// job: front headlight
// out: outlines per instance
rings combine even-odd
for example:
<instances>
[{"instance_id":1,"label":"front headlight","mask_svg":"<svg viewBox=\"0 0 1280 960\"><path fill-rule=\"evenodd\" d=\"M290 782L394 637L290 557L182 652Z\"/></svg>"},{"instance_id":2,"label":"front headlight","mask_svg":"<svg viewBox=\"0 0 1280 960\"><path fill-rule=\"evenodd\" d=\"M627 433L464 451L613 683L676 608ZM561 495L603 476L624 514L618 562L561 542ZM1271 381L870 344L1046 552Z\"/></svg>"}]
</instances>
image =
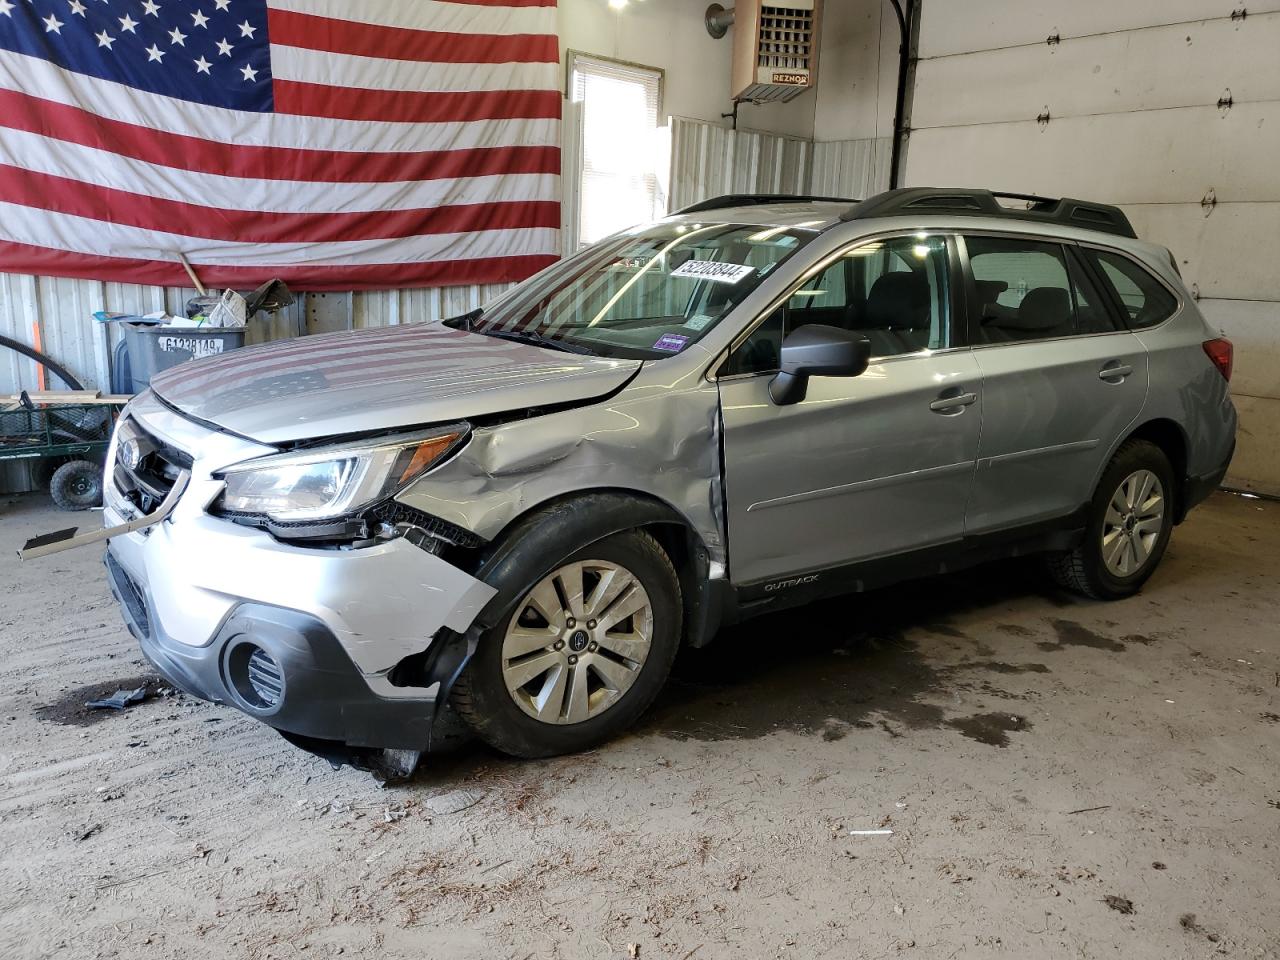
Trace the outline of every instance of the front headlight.
<instances>
[{"instance_id":1,"label":"front headlight","mask_svg":"<svg viewBox=\"0 0 1280 960\"><path fill-rule=\"evenodd\" d=\"M266 457L225 469L217 475L227 484L219 505L224 511L267 516L278 521L324 520L343 516L390 496L432 467L464 439L467 431L464 424L423 433Z\"/></svg>"}]
</instances>

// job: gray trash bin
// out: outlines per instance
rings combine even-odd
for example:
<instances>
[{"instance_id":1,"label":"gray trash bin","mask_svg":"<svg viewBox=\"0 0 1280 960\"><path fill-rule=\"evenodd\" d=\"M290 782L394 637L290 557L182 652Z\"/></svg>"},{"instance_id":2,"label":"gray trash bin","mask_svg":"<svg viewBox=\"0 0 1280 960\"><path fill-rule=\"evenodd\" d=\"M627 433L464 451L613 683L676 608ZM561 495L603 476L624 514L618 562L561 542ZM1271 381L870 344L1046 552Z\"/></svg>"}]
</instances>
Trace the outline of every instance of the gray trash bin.
<instances>
[{"instance_id":1,"label":"gray trash bin","mask_svg":"<svg viewBox=\"0 0 1280 960\"><path fill-rule=\"evenodd\" d=\"M184 362L218 355L243 346L246 327L233 327L199 328L152 324L124 323L124 332L129 360L132 389L135 393L146 389L155 374Z\"/></svg>"}]
</instances>

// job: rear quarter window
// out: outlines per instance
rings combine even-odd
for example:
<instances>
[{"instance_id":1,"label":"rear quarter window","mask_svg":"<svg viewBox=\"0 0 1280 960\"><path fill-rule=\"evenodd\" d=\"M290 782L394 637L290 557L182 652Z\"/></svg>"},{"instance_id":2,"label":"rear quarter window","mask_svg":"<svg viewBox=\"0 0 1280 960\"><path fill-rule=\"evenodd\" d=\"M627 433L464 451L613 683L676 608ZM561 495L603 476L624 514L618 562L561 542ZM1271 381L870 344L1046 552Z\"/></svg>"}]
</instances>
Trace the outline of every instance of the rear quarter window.
<instances>
[{"instance_id":1,"label":"rear quarter window","mask_svg":"<svg viewBox=\"0 0 1280 960\"><path fill-rule=\"evenodd\" d=\"M1169 318L1177 309L1178 299L1152 274L1129 258L1101 250L1084 250L1086 256L1090 258L1122 309L1130 329L1139 329L1154 326Z\"/></svg>"}]
</instances>

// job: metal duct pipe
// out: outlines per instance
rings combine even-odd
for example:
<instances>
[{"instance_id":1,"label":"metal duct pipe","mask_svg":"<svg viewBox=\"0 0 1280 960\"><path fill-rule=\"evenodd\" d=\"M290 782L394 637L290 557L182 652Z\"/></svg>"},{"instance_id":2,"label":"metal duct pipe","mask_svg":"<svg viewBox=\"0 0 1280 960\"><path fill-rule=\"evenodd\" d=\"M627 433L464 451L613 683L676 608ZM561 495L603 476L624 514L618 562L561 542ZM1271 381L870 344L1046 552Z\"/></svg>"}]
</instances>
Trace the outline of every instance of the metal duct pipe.
<instances>
[{"instance_id":1,"label":"metal duct pipe","mask_svg":"<svg viewBox=\"0 0 1280 960\"><path fill-rule=\"evenodd\" d=\"M706 28L710 36L715 39L723 38L726 34L728 29L735 21L735 12L733 8L725 9L720 3L712 3L707 8L704 17Z\"/></svg>"}]
</instances>

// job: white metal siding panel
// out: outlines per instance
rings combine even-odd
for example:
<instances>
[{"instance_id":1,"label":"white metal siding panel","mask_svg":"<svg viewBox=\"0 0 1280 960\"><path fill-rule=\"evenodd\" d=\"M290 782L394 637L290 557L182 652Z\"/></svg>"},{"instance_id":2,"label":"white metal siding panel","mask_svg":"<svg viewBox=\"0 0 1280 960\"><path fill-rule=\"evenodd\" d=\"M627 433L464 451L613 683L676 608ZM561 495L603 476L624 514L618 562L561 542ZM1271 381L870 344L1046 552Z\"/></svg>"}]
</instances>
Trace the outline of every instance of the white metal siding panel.
<instances>
[{"instance_id":1,"label":"white metal siding panel","mask_svg":"<svg viewBox=\"0 0 1280 960\"><path fill-rule=\"evenodd\" d=\"M1135 206L1127 208L1138 234L1169 247L1177 258L1184 279L1201 297L1271 301L1280 315L1280 222L1280 202L1241 202L1218 206L1207 217L1198 203ZM1267 362L1280 362L1280 324L1278 320L1271 356L1264 358ZM1246 364L1257 358L1246 356L1239 359Z\"/></svg>"},{"instance_id":2,"label":"white metal siding panel","mask_svg":"<svg viewBox=\"0 0 1280 960\"><path fill-rule=\"evenodd\" d=\"M888 188L891 138L868 139L818 142L813 145L813 160L809 191L816 195L864 199Z\"/></svg>"},{"instance_id":3,"label":"white metal siding panel","mask_svg":"<svg viewBox=\"0 0 1280 960\"><path fill-rule=\"evenodd\" d=\"M1049 46L1044 43L984 52L981 56L953 56L929 62L918 74L912 117L912 128L1033 119L1048 106L1054 118L1211 105L1226 94L1227 85L1235 105L1280 99L1280 66L1260 62L1250 71L1224 70L1224 64L1255 55L1261 47L1280 52L1280 13L1257 16L1251 13L1247 21L1212 20L1197 24L1091 37ZM992 90L1003 87L1000 97L991 97Z\"/></svg>"},{"instance_id":4,"label":"white metal siding panel","mask_svg":"<svg viewBox=\"0 0 1280 960\"><path fill-rule=\"evenodd\" d=\"M1026 120L912 129L908 151L908 177L911 184L946 185L979 185L1014 191L1073 196L1115 203L1198 203L1211 188L1219 201L1280 201L1280 124L1280 99L1273 103L1237 106L1224 113L1214 106L1054 119L1044 126L1032 116Z\"/></svg>"},{"instance_id":5,"label":"white metal siding panel","mask_svg":"<svg viewBox=\"0 0 1280 960\"><path fill-rule=\"evenodd\" d=\"M352 304L351 314L353 330L419 322L456 316L483 305L510 287L510 283L451 287L359 292L350 295Z\"/></svg>"},{"instance_id":6,"label":"white metal siding panel","mask_svg":"<svg viewBox=\"0 0 1280 960\"><path fill-rule=\"evenodd\" d=\"M1226 485L1280 497L1280 474L1277 470L1276 458L1280 445L1280 401L1268 398L1258 398L1237 394L1234 399L1239 418L1238 440L1235 454L1226 479Z\"/></svg>"},{"instance_id":7,"label":"white metal siding panel","mask_svg":"<svg viewBox=\"0 0 1280 960\"><path fill-rule=\"evenodd\" d=\"M735 131L716 125L676 117L671 120L672 157L670 209L674 210L703 199L727 194L750 192L800 194L808 190L812 145L809 141L749 131Z\"/></svg>"},{"instance_id":8,"label":"white metal siding panel","mask_svg":"<svg viewBox=\"0 0 1280 960\"><path fill-rule=\"evenodd\" d=\"M1202 299L1198 305L1207 322L1230 339L1234 343L1236 364L1232 382L1233 394L1280 401L1280 345L1277 341L1277 332L1280 328L1280 305L1273 301Z\"/></svg>"},{"instance_id":9,"label":"white metal siding panel","mask_svg":"<svg viewBox=\"0 0 1280 960\"><path fill-rule=\"evenodd\" d=\"M1057 0L924 0L924 14L920 24L920 57L934 57L1024 44L1043 44L1054 33L1066 39L1094 34L1139 30L1162 25L1192 23L1211 18L1229 18L1233 10L1249 7L1248 19L1280 8L1274 1L1256 6L1233 0Z\"/></svg>"}]
</instances>

